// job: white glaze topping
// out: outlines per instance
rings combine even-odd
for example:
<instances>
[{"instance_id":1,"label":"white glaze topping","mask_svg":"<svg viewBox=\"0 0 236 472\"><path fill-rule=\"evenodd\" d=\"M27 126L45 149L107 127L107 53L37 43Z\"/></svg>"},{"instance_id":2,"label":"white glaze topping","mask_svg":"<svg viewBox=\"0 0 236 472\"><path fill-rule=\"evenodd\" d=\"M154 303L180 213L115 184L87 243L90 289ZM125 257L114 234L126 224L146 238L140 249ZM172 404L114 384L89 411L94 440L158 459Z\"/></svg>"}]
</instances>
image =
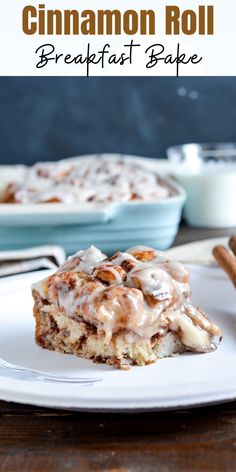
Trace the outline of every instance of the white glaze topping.
<instances>
[{"instance_id":1,"label":"white glaze topping","mask_svg":"<svg viewBox=\"0 0 236 472\"><path fill-rule=\"evenodd\" d=\"M58 272L70 271L79 272L84 272L90 274L93 270L95 266L108 257L99 250L99 249L94 246L90 246L87 250L81 250L74 254L74 256L69 257L67 261L59 268Z\"/></svg>"},{"instance_id":2,"label":"white glaze topping","mask_svg":"<svg viewBox=\"0 0 236 472\"><path fill-rule=\"evenodd\" d=\"M80 316L87 322L93 324L100 330L105 332L107 344L109 342L113 334L121 330L143 338L149 338L155 335L164 335L170 330L178 332L184 345L190 349L198 351L206 351L212 349L214 336L222 336L219 328L213 324L201 310L194 307L189 298L190 294L188 270L180 263L166 260L163 255L159 256L156 251L151 248L143 248L143 258L153 255L153 260L141 262L132 255L126 252L116 254L109 259L96 248L92 246L86 250L78 252L63 265L55 275L33 286L43 298L47 298L52 303L57 304L59 308L72 317ZM131 254L140 254L140 247L130 249ZM122 265L127 262L133 263L126 272Z\"/></svg>"},{"instance_id":3,"label":"white glaze topping","mask_svg":"<svg viewBox=\"0 0 236 472\"><path fill-rule=\"evenodd\" d=\"M97 157L90 158L81 158L74 161L71 160L65 161L38 163L26 170L24 180L25 181L12 183L11 188L15 201L26 204L48 202L55 200L66 204L91 202L100 203L106 203L116 201L127 201L134 200L155 201L167 198L174 192L155 172L135 163L128 162L124 159L101 157Z\"/></svg>"}]
</instances>

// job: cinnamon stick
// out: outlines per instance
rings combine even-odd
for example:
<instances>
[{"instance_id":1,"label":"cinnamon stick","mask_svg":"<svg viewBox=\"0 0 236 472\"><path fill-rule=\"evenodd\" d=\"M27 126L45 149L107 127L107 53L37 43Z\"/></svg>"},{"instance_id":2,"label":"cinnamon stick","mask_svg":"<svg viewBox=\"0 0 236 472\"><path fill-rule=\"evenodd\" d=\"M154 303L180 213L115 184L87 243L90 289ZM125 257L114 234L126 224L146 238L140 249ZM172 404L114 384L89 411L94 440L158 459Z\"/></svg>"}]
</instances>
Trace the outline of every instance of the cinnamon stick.
<instances>
[{"instance_id":1,"label":"cinnamon stick","mask_svg":"<svg viewBox=\"0 0 236 472\"><path fill-rule=\"evenodd\" d=\"M213 254L218 263L223 269L227 274L236 288L236 258L232 255L230 253L224 246L218 245L213 250Z\"/></svg>"},{"instance_id":2,"label":"cinnamon stick","mask_svg":"<svg viewBox=\"0 0 236 472\"><path fill-rule=\"evenodd\" d=\"M235 255L236 257L236 236L232 236L229 241L229 245L232 251Z\"/></svg>"}]
</instances>

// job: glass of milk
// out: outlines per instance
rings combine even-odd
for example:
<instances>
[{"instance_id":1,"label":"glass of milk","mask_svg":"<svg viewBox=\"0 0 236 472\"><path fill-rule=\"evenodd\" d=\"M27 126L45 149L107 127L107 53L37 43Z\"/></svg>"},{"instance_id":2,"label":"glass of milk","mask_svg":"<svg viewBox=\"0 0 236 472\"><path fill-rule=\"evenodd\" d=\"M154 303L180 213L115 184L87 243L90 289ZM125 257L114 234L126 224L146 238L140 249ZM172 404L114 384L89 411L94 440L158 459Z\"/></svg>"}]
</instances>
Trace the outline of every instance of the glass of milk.
<instances>
[{"instance_id":1,"label":"glass of milk","mask_svg":"<svg viewBox=\"0 0 236 472\"><path fill-rule=\"evenodd\" d=\"M171 147L167 151L168 159L171 164L171 172L173 176L185 189L187 193L187 199L184 210L184 216L186 220L190 225L195 226L223 228L236 226L236 143L208 143L206 144L189 144Z\"/></svg>"}]
</instances>

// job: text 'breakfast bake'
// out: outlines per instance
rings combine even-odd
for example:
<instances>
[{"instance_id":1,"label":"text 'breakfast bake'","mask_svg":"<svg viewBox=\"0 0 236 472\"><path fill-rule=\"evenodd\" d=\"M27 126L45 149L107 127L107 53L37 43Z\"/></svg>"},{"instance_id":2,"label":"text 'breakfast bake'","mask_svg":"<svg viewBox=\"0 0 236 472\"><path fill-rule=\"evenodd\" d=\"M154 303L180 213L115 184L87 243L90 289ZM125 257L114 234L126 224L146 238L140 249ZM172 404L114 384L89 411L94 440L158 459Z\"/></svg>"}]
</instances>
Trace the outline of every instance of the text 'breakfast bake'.
<instances>
[{"instance_id":1,"label":"text 'breakfast bake'","mask_svg":"<svg viewBox=\"0 0 236 472\"><path fill-rule=\"evenodd\" d=\"M3 203L19 203L23 204L42 203L62 203L69 204L93 202L94 203L104 203L116 201L122 202L133 201L157 201L166 199L177 192L164 180L153 171L137 164L124 159L112 157L112 158L95 156L91 158L81 158L73 160L66 160L55 162L38 163L31 167L25 167L24 175L18 181L8 183L3 196Z\"/></svg>"},{"instance_id":2,"label":"text 'breakfast bake'","mask_svg":"<svg viewBox=\"0 0 236 472\"><path fill-rule=\"evenodd\" d=\"M216 341L222 337L221 329L212 323L201 309L194 307L190 299L189 274L185 266L178 262L167 260L154 249L140 246L132 248L123 253L119 252L108 258L98 249L92 246L84 251L80 251L68 259L55 274L33 285L32 290L34 301L34 314L36 322L36 343L42 347L79 356L99 362L105 362L124 369L128 364L144 365L154 362L159 358L165 357L185 351L208 352L216 348Z\"/></svg>"}]
</instances>

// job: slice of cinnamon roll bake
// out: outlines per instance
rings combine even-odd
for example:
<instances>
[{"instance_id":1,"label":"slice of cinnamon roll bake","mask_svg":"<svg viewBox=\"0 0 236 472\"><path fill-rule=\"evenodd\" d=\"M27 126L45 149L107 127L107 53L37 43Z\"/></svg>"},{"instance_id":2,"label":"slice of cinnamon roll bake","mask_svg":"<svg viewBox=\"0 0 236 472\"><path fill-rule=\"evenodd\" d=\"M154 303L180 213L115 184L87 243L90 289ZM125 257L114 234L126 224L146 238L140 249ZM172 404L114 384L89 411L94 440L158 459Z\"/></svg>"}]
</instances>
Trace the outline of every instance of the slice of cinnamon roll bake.
<instances>
[{"instance_id":1,"label":"slice of cinnamon roll bake","mask_svg":"<svg viewBox=\"0 0 236 472\"><path fill-rule=\"evenodd\" d=\"M123 253L119 252L108 258L95 247L91 247L74 255L53 275L33 285L32 290L34 301L34 314L36 322L36 341L39 346L60 352L72 354L99 362L104 362L124 369L130 364L143 365L154 362L158 359L186 351L208 352L216 348L215 341L223 337L220 328L213 324L202 310L193 306L190 298L189 275L187 270L181 263L168 260L152 248L137 246Z\"/></svg>"}]
</instances>

